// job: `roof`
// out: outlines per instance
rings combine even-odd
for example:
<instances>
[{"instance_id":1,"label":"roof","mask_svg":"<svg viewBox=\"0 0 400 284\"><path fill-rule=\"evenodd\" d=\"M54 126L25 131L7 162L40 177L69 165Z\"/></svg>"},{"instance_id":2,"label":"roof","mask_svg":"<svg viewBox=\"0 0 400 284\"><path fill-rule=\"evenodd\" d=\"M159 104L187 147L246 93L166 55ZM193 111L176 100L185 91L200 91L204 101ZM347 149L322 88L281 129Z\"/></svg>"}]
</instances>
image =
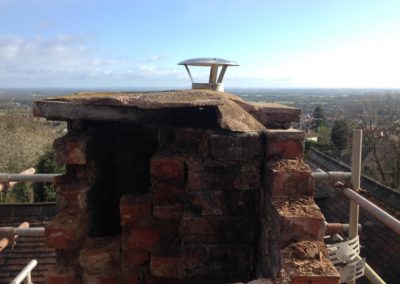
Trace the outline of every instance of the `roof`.
<instances>
[{"instance_id":1,"label":"roof","mask_svg":"<svg viewBox=\"0 0 400 284\"><path fill-rule=\"evenodd\" d=\"M237 132L264 132L271 121L270 116L272 115L278 119L291 122L297 121L300 114L298 109L275 104L271 105L267 104L254 106L240 98L232 94L203 89L195 89L193 90L183 90L156 92L121 92L117 93L107 92L79 93L65 96L53 97L34 102L33 112L35 116L43 117L53 120L90 120L113 121L122 121L155 127L169 126L182 127L191 127L195 125L201 128L217 128ZM268 120L262 117L263 113L268 116Z\"/></svg>"},{"instance_id":2,"label":"roof","mask_svg":"<svg viewBox=\"0 0 400 284\"><path fill-rule=\"evenodd\" d=\"M388 283L400 283L400 273L396 264L400 262L400 240L397 234L380 221L364 210L360 209L360 222L362 229L360 233L360 239L362 247L361 251L362 257L366 257L367 263ZM338 191L332 190L325 182L318 182L316 185L316 203L320 208L328 223L347 223L349 219L349 200L342 194ZM365 176L361 176L361 187L369 192L370 196L365 196L371 201L382 207L391 214L398 218L400 206L400 193L380 184ZM350 171L350 168L339 161L320 152L315 149L311 148L308 157L308 161L322 169L328 171ZM362 284L368 281L360 280Z\"/></svg>"},{"instance_id":3,"label":"roof","mask_svg":"<svg viewBox=\"0 0 400 284\"><path fill-rule=\"evenodd\" d=\"M54 249L46 247L45 236L42 237L17 237L15 247L7 246L0 254L0 284L10 283L21 270L28 264L30 260L34 259L38 260L38 264L31 272L33 283L45 283L45 276L49 268L54 267L56 255ZM42 227L47 225L50 219L54 216L56 209L55 203L38 203L34 204L0 204L0 226L16 226L25 221L29 222L31 227Z\"/></svg>"}]
</instances>

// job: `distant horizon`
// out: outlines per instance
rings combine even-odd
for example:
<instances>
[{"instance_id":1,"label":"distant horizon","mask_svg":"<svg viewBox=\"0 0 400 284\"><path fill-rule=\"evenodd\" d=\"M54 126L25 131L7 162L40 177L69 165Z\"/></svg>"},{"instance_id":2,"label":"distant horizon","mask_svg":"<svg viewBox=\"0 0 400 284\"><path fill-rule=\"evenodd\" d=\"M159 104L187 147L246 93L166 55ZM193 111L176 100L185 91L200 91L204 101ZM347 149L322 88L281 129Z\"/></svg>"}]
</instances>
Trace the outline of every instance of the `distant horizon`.
<instances>
[{"instance_id":1,"label":"distant horizon","mask_svg":"<svg viewBox=\"0 0 400 284\"><path fill-rule=\"evenodd\" d=\"M74 89L87 90L91 89L96 90L127 89L139 90L142 89L166 90L177 89L191 89L191 87L173 86L131 86L101 87L69 87L54 87L50 86L30 87L1 87L0 85L0 90L42 90L63 90ZM225 91L234 90L365 90L394 91L400 91L400 87L398 88L394 88L376 87L378 88L370 87L250 87L243 86L241 87L225 87Z\"/></svg>"}]
</instances>

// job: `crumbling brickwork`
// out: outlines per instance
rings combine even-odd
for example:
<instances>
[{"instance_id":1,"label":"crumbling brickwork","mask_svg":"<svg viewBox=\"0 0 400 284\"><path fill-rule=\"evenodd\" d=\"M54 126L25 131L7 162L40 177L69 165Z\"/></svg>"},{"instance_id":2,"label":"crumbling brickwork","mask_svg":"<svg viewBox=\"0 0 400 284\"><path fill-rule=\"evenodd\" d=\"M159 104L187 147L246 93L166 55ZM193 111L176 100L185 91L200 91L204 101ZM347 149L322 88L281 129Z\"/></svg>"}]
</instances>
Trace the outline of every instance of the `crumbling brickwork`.
<instances>
[{"instance_id":1,"label":"crumbling brickwork","mask_svg":"<svg viewBox=\"0 0 400 284\"><path fill-rule=\"evenodd\" d=\"M314 191L310 169L302 162L304 135L301 131L286 128L297 115L282 115L274 120L272 114L283 107L267 113L267 107L261 104L251 105L232 95L195 90L183 92L179 98L176 92L162 94L162 98L168 106L140 94L119 97L99 96L83 97L84 104L93 99L94 104L89 113L77 111L83 106L76 103L76 109L70 108L68 100L80 102L80 96L67 98L63 108L53 102L36 105L35 113L52 118L62 113L62 118L69 121L69 133L55 142L57 162L66 164L66 173L56 181L59 213L46 229L47 245L57 250L57 266L48 273L47 283L225 283L248 282L259 277L299 283L337 283L339 278L335 269L317 269L318 263L330 264L322 250L317 257L311 253L296 262L287 261L294 259L287 248L296 248L299 242L308 241L319 251L324 232L324 218L313 200ZM305 272L299 268L312 262L316 269ZM151 108L162 108L159 113ZM271 129L279 126L285 129Z\"/></svg>"}]
</instances>

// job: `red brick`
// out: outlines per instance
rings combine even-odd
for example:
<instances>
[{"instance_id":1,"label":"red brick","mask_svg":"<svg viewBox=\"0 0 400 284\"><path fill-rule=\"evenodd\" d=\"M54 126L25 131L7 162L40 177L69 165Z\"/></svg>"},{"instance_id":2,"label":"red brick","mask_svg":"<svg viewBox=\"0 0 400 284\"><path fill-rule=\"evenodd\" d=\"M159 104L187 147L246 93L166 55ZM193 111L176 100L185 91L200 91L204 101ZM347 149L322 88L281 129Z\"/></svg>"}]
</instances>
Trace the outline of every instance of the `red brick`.
<instances>
[{"instance_id":1,"label":"red brick","mask_svg":"<svg viewBox=\"0 0 400 284\"><path fill-rule=\"evenodd\" d=\"M45 234L46 238L47 246L58 249L69 249L81 246L82 239L86 236L88 227L87 226L87 219L85 215L69 215L64 212L60 212L53 219L51 223L46 227Z\"/></svg>"},{"instance_id":2,"label":"red brick","mask_svg":"<svg viewBox=\"0 0 400 284\"><path fill-rule=\"evenodd\" d=\"M150 275L146 277L146 284L179 284L183 282L178 279L168 278L163 278L155 277L151 275Z\"/></svg>"},{"instance_id":3,"label":"red brick","mask_svg":"<svg viewBox=\"0 0 400 284\"><path fill-rule=\"evenodd\" d=\"M193 192L189 194L190 198L189 199L191 207L197 209L201 211L201 215L205 216L206 215L222 215L223 211L223 195L222 191L201 191L199 192Z\"/></svg>"},{"instance_id":4,"label":"red brick","mask_svg":"<svg viewBox=\"0 0 400 284\"><path fill-rule=\"evenodd\" d=\"M85 248L80 251L80 255L79 260L80 265L86 273L97 274L101 274L108 271L110 272L115 270L119 268L120 262L120 242L119 238L98 238L94 239L89 239L85 244Z\"/></svg>"},{"instance_id":5,"label":"red brick","mask_svg":"<svg viewBox=\"0 0 400 284\"><path fill-rule=\"evenodd\" d=\"M129 270L130 271L124 271L123 276L123 282L121 283L128 284L144 284L146 283L146 279L150 276L150 272L148 267L147 266L143 266L138 268Z\"/></svg>"},{"instance_id":6,"label":"red brick","mask_svg":"<svg viewBox=\"0 0 400 284\"><path fill-rule=\"evenodd\" d=\"M314 192L314 188L313 179L311 175L311 171L307 165L300 161L294 160L284 160L276 163L272 163L267 165L267 178L268 188L270 192L272 199L290 198L294 198L300 196L313 196ZM287 164L290 163L290 167L285 168L285 164Z\"/></svg>"},{"instance_id":7,"label":"red brick","mask_svg":"<svg viewBox=\"0 0 400 284\"><path fill-rule=\"evenodd\" d=\"M165 203L172 202L183 201L185 192L184 191L184 186L182 185L176 185L165 182L153 182L151 188L152 198L155 203Z\"/></svg>"},{"instance_id":8,"label":"red brick","mask_svg":"<svg viewBox=\"0 0 400 284\"><path fill-rule=\"evenodd\" d=\"M245 164L243 165L242 165L238 174L233 180L233 187L234 189L245 190L251 190L256 189L260 187L260 171L259 167L254 164Z\"/></svg>"},{"instance_id":9,"label":"red brick","mask_svg":"<svg viewBox=\"0 0 400 284\"><path fill-rule=\"evenodd\" d=\"M322 241L324 234L324 216L314 202L312 198L305 198L293 201L280 202L280 204L275 206L279 219L280 235L279 239L281 247L285 247L291 242L303 240L317 240Z\"/></svg>"},{"instance_id":10,"label":"red brick","mask_svg":"<svg viewBox=\"0 0 400 284\"><path fill-rule=\"evenodd\" d=\"M80 283L76 277L76 273L74 269L59 266L55 266L57 267L54 267L49 270L48 271L46 275L46 284L76 284Z\"/></svg>"},{"instance_id":11,"label":"red brick","mask_svg":"<svg viewBox=\"0 0 400 284\"><path fill-rule=\"evenodd\" d=\"M308 276L293 276L290 283L293 284L339 284L340 282L340 277L338 276L321 276L312 275Z\"/></svg>"},{"instance_id":12,"label":"red brick","mask_svg":"<svg viewBox=\"0 0 400 284\"><path fill-rule=\"evenodd\" d=\"M150 255L149 251L145 250L130 249L128 250L123 250L122 253L122 266L124 270L127 270L131 269L136 268L144 264L150 260Z\"/></svg>"},{"instance_id":13,"label":"red brick","mask_svg":"<svg viewBox=\"0 0 400 284\"><path fill-rule=\"evenodd\" d=\"M75 184L61 185L57 187L57 203L59 210L67 209L72 210L81 210L85 211L87 208L87 193L91 187L87 184L79 183L81 184Z\"/></svg>"},{"instance_id":14,"label":"red brick","mask_svg":"<svg viewBox=\"0 0 400 284\"><path fill-rule=\"evenodd\" d=\"M136 196L138 195L126 195L122 196L120 203L120 208L121 226L130 226L134 225L138 223L151 214L151 200L148 195L142 196Z\"/></svg>"},{"instance_id":15,"label":"red brick","mask_svg":"<svg viewBox=\"0 0 400 284\"><path fill-rule=\"evenodd\" d=\"M74 276L63 275L59 275L53 274L55 275L49 275L49 273L46 279L46 284L77 284L82 282L78 281L76 277Z\"/></svg>"},{"instance_id":16,"label":"red brick","mask_svg":"<svg viewBox=\"0 0 400 284\"><path fill-rule=\"evenodd\" d=\"M216 160L223 161L251 161L261 156L261 143L259 135L249 134L233 134L229 135L215 134L210 136L210 150L212 158Z\"/></svg>"},{"instance_id":17,"label":"red brick","mask_svg":"<svg viewBox=\"0 0 400 284\"><path fill-rule=\"evenodd\" d=\"M179 278L180 261L180 257L167 257L151 256L151 263L150 267L151 269L151 273L153 276L165 278Z\"/></svg>"},{"instance_id":18,"label":"red brick","mask_svg":"<svg viewBox=\"0 0 400 284\"><path fill-rule=\"evenodd\" d=\"M57 164L84 165L87 161L86 153L86 149L89 139L89 137L85 135L74 135L68 134L64 136L56 139L53 144L55 151L55 157Z\"/></svg>"},{"instance_id":19,"label":"red brick","mask_svg":"<svg viewBox=\"0 0 400 284\"><path fill-rule=\"evenodd\" d=\"M204 131L189 129L176 129L175 132L175 141L183 141L185 142L189 140L199 141L203 139L204 133L205 135Z\"/></svg>"},{"instance_id":20,"label":"red brick","mask_svg":"<svg viewBox=\"0 0 400 284\"><path fill-rule=\"evenodd\" d=\"M129 236L126 241L127 247L127 248L132 249L145 249L147 250L155 248L159 243L161 239L159 234L156 230L150 229L131 229L129 232Z\"/></svg>"},{"instance_id":21,"label":"red brick","mask_svg":"<svg viewBox=\"0 0 400 284\"><path fill-rule=\"evenodd\" d=\"M258 165L257 167L258 162L243 163L231 162L217 162L209 159L204 161L196 159L187 159L188 171L188 179L186 189L190 191L209 190L222 190L227 189L252 190L260 188L260 171Z\"/></svg>"},{"instance_id":22,"label":"red brick","mask_svg":"<svg viewBox=\"0 0 400 284\"><path fill-rule=\"evenodd\" d=\"M282 247L293 241L306 240L323 240L324 230L324 219L320 217L286 217L284 216L280 218L280 228L281 239L280 237L281 247Z\"/></svg>"},{"instance_id":23,"label":"red brick","mask_svg":"<svg viewBox=\"0 0 400 284\"><path fill-rule=\"evenodd\" d=\"M223 243L221 242L230 243L252 243L255 241L257 228L257 220L253 218L224 218L212 216L208 216L206 217L185 217L182 221L181 228L180 228L182 240L186 243Z\"/></svg>"},{"instance_id":24,"label":"red brick","mask_svg":"<svg viewBox=\"0 0 400 284\"><path fill-rule=\"evenodd\" d=\"M280 158L283 159L302 159L304 155L304 132L298 130L292 129L283 130L279 129L274 130L268 130L266 133L267 138L266 149L267 160L270 159Z\"/></svg>"},{"instance_id":25,"label":"red brick","mask_svg":"<svg viewBox=\"0 0 400 284\"><path fill-rule=\"evenodd\" d=\"M177 219L182 217L183 211L183 204L181 203L168 203L164 204L154 204L153 209L153 215L161 219Z\"/></svg>"},{"instance_id":26,"label":"red brick","mask_svg":"<svg viewBox=\"0 0 400 284\"><path fill-rule=\"evenodd\" d=\"M182 183L184 178L184 165L183 161L175 158L165 157L153 157L151 161L151 176L157 180L172 181Z\"/></svg>"},{"instance_id":27,"label":"red brick","mask_svg":"<svg viewBox=\"0 0 400 284\"><path fill-rule=\"evenodd\" d=\"M114 272L113 273L101 274L94 274L84 273L83 276L83 283L94 284L120 284L121 282L121 277L120 273Z\"/></svg>"},{"instance_id":28,"label":"red brick","mask_svg":"<svg viewBox=\"0 0 400 284\"><path fill-rule=\"evenodd\" d=\"M175 132L175 140L173 144L173 149L179 151L189 153L196 153L204 157L208 155L208 138L209 134L206 132L201 130L185 129L176 129Z\"/></svg>"},{"instance_id":29,"label":"red brick","mask_svg":"<svg viewBox=\"0 0 400 284\"><path fill-rule=\"evenodd\" d=\"M281 250L281 267L282 275L286 275L291 279L290 283L305 284L311 283L316 284L328 283L329 284L338 284L340 279L340 274L334 266L332 262L327 258L328 253L325 245L323 241L310 241L302 240L304 241L294 242Z\"/></svg>"},{"instance_id":30,"label":"red brick","mask_svg":"<svg viewBox=\"0 0 400 284\"><path fill-rule=\"evenodd\" d=\"M223 209L225 215L234 216L252 217L256 218L258 215L260 205L259 202L259 191L251 190L252 191L246 190L247 191L240 190L236 190L228 189L223 192L223 205L224 203Z\"/></svg>"},{"instance_id":31,"label":"red brick","mask_svg":"<svg viewBox=\"0 0 400 284\"><path fill-rule=\"evenodd\" d=\"M182 251L182 265L181 265L185 275L190 274L198 274L202 272L207 272L210 274L223 271L240 271L242 272L249 271L253 268L254 254L254 248L252 245L218 244L200 244L185 244Z\"/></svg>"}]
</instances>

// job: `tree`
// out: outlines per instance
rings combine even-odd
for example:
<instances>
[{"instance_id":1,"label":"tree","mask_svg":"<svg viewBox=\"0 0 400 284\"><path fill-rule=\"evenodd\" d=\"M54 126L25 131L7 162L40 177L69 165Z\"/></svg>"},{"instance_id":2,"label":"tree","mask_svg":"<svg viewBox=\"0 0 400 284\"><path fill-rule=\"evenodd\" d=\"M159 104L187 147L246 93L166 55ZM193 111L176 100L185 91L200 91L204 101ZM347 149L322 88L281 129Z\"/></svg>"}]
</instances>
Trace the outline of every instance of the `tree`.
<instances>
[{"instance_id":1,"label":"tree","mask_svg":"<svg viewBox=\"0 0 400 284\"><path fill-rule=\"evenodd\" d=\"M318 106L314 109L313 114L313 120L314 118L313 126L312 128L317 130L323 126L324 124L325 126L325 114L321 106Z\"/></svg>"},{"instance_id":2,"label":"tree","mask_svg":"<svg viewBox=\"0 0 400 284\"><path fill-rule=\"evenodd\" d=\"M350 130L345 120L336 120L333 125L333 127L331 133L331 140L333 144L338 150L345 150L348 144L348 137L350 133Z\"/></svg>"},{"instance_id":3,"label":"tree","mask_svg":"<svg viewBox=\"0 0 400 284\"><path fill-rule=\"evenodd\" d=\"M372 177L377 179L389 186L396 188L400 187L400 98L397 96L385 95L387 96L376 98L368 98L363 101L363 111L360 115L360 126L364 129L363 146L363 154L365 158L364 166L367 167Z\"/></svg>"},{"instance_id":4,"label":"tree","mask_svg":"<svg viewBox=\"0 0 400 284\"><path fill-rule=\"evenodd\" d=\"M36 166L36 173L61 173L64 171L64 167L58 166L55 162L55 154L53 148L49 147L44 154L40 157L38 162ZM36 183L33 185L34 197L34 202L44 202L55 201L56 194L55 193L55 189L52 183L46 183L40 182L42 183Z\"/></svg>"}]
</instances>

